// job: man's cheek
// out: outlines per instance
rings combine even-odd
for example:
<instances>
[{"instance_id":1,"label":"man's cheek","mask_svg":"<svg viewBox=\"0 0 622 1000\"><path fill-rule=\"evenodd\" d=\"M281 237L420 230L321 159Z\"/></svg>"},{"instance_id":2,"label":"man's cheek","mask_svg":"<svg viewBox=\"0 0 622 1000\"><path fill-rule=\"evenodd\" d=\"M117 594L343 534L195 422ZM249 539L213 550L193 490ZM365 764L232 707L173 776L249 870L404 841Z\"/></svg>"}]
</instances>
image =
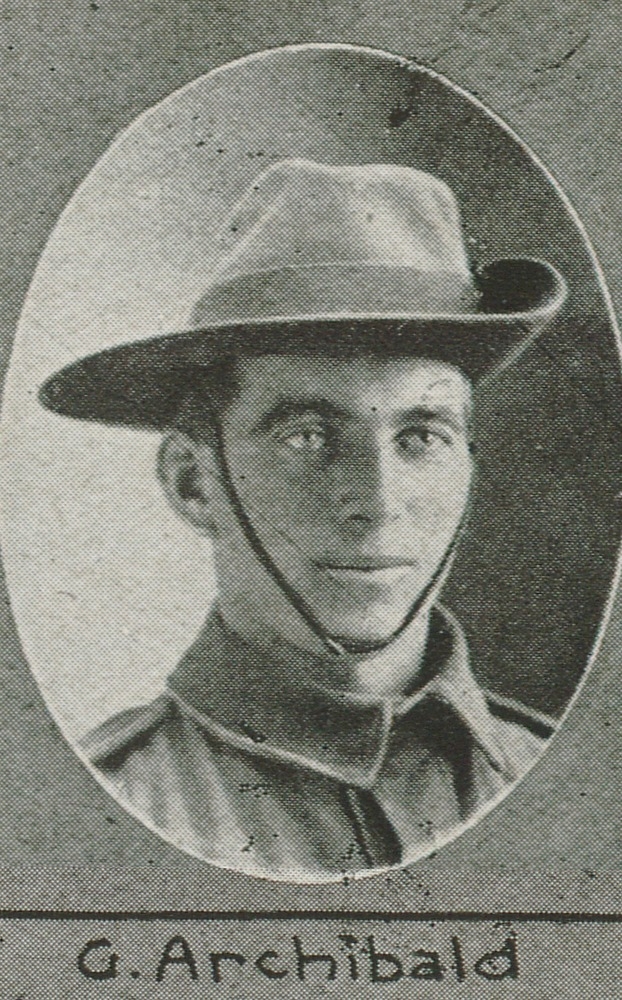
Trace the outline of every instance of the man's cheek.
<instances>
[{"instance_id":1,"label":"man's cheek","mask_svg":"<svg viewBox=\"0 0 622 1000\"><path fill-rule=\"evenodd\" d=\"M231 469L236 489L241 500L250 507L264 508L267 512L271 507L277 510L294 509L306 503L326 503L326 488L318 476L311 476L282 462L276 462L259 452L239 459Z\"/></svg>"},{"instance_id":2,"label":"man's cheek","mask_svg":"<svg viewBox=\"0 0 622 1000\"><path fill-rule=\"evenodd\" d=\"M468 496L466 492L457 490L449 485L441 493L433 492L412 500L408 506L408 511L413 521L418 522L423 521L432 527L436 525L440 527L446 524L460 520L465 509Z\"/></svg>"},{"instance_id":3,"label":"man's cheek","mask_svg":"<svg viewBox=\"0 0 622 1000\"><path fill-rule=\"evenodd\" d=\"M432 478L414 501L413 507L425 512L431 517L439 521L460 518L466 506L470 492L471 476L469 469L462 472L446 476L440 475Z\"/></svg>"},{"instance_id":4,"label":"man's cheek","mask_svg":"<svg viewBox=\"0 0 622 1000\"><path fill-rule=\"evenodd\" d=\"M311 485L300 482L300 477L277 475L271 475L269 467L265 467L261 475L249 476L239 481L238 493L247 511L254 510L268 517L303 524L307 521L328 515L331 506L325 489L316 489Z\"/></svg>"}]
</instances>

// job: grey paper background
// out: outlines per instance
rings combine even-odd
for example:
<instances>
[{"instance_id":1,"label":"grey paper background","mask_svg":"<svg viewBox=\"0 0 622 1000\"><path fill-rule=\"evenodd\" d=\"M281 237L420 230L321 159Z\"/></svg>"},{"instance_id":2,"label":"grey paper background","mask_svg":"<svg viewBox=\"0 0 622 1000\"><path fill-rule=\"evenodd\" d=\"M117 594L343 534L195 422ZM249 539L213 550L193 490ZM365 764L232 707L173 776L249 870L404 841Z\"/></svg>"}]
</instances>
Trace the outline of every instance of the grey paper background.
<instances>
[{"instance_id":1,"label":"grey paper background","mask_svg":"<svg viewBox=\"0 0 622 1000\"><path fill-rule=\"evenodd\" d=\"M416 58L476 94L514 128L557 177L582 217L603 266L616 304L622 304L619 239L622 200L619 195L620 15L611 3L539 3L504 0L394 4L386 12L377 4L128 3L105 0L89 3L5 3L2 13L2 190L2 346L6 352L36 260L63 205L121 127L168 93L217 65L264 47L307 41L339 41L368 45ZM619 611L613 618L597 663L565 728L536 770L499 810L419 869L618 867L622 848L618 834L621 809L615 791L620 778L618 668L622 624ZM201 872L209 886L247 892L245 880L209 870L152 837L112 802L80 765L54 726L26 669L8 613L3 621L2 696L2 862L7 865L37 864L176 867L187 872ZM613 493L617 469L608 463L601 524L594 523L592 538L605 565L610 558ZM370 899L381 889L377 881L349 887L349 898ZM615 390L608 384L599 403L610 416L615 403ZM608 417L608 456L614 456L617 424ZM270 889L271 900L292 898L283 886ZM327 889L333 901L347 890ZM600 587L602 565L595 570L595 587Z\"/></svg>"}]
</instances>

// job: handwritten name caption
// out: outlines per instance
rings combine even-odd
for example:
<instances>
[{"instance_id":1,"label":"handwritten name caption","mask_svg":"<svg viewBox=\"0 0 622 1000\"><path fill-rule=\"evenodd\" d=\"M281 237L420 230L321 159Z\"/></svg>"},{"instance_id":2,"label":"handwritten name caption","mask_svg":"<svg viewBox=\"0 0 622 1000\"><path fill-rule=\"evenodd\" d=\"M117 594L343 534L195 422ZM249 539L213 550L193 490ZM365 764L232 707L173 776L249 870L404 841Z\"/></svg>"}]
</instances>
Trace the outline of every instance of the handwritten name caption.
<instances>
[{"instance_id":1,"label":"handwritten name caption","mask_svg":"<svg viewBox=\"0 0 622 1000\"><path fill-rule=\"evenodd\" d=\"M418 948L386 950L386 945L378 946L375 934L358 937L349 933L340 933L330 950L317 951L309 941L296 934L278 951L269 947L256 951L210 950L193 946L182 934L176 934L165 941L147 967L128 969L121 950L109 937L91 938L80 950L76 959L77 969L83 979L102 982L129 976L134 979L144 978L156 983L163 983L182 976L188 982L210 982L217 985L234 985L242 980L269 980L274 983L349 981L367 982L373 985L393 983L404 980L449 981L462 983L469 979L496 981L519 978L519 961L516 935L510 932L495 949L480 953L470 952L458 936L451 936L443 947L437 950Z\"/></svg>"}]
</instances>

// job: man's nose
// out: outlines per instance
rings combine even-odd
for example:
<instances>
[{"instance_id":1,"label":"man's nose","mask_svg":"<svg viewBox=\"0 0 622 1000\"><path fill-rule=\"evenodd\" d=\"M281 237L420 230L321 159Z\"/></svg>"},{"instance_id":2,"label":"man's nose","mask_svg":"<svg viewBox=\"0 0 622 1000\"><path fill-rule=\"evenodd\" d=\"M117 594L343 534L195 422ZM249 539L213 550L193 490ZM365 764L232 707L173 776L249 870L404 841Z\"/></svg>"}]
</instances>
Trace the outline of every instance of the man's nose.
<instances>
[{"instance_id":1,"label":"man's nose","mask_svg":"<svg viewBox=\"0 0 622 1000\"><path fill-rule=\"evenodd\" d=\"M350 529L361 531L374 530L391 521L399 519L404 509L403 485L403 471L393 448L386 443L368 440L348 447L336 461L333 467L334 498L339 522Z\"/></svg>"}]
</instances>

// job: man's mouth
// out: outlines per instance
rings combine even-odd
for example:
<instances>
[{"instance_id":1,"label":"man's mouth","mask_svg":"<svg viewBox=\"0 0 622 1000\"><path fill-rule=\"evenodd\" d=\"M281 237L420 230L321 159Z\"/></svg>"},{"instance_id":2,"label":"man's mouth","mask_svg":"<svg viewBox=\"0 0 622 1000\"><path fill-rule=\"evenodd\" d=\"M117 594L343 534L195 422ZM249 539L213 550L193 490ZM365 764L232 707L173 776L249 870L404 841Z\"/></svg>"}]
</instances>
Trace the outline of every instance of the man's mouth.
<instances>
[{"instance_id":1,"label":"man's mouth","mask_svg":"<svg viewBox=\"0 0 622 1000\"><path fill-rule=\"evenodd\" d=\"M375 560L365 563L353 563L349 564L325 563L320 566L330 578L340 583L371 584L388 586L396 584L412 572L414 563L389 559L385 560Z\"/></svg>"}]
</instances>

